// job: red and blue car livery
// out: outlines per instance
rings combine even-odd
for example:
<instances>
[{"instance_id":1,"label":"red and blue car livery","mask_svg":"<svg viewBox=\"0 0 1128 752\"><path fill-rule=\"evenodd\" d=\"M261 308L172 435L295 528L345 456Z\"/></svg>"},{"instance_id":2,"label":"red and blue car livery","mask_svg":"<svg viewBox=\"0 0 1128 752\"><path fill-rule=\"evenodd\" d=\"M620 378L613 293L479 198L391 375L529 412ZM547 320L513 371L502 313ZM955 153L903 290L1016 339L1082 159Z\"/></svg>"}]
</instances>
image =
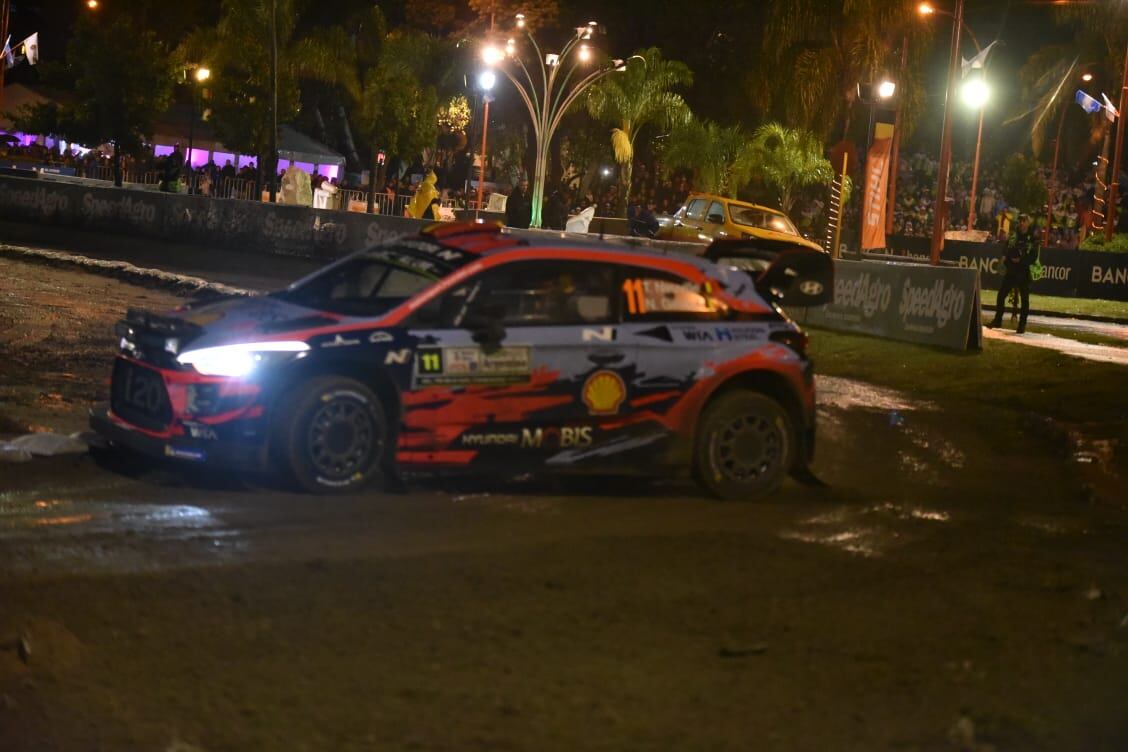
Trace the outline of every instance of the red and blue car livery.
<instances>
[{"instance_id":1,"label":"red and blue car livery","mask_svg":"<svg viewBox=\"0 0 1128 752\"><path fill-rule=\"evenodd\" d=\"M456 468L505 473L544 470L651 474L661 470L693 474L708 490L724 498L754 498L774 490L788 473L804 472L814 449L815 413L812 365L805 352L806 337L777 304L808 296L814 303L829 286L829 260L775 253L749 267L739 247L714 246L710 260L616 246L524 239L484 225L446 225L350 255L276 293L187 305L165 316L132 310L117 327L121 348L114 365L110 403L92 412L91 424L113 444L151 455L251 470L280 469L309 492L347 492L406 471Z\"/></svg>"}]
</instances>

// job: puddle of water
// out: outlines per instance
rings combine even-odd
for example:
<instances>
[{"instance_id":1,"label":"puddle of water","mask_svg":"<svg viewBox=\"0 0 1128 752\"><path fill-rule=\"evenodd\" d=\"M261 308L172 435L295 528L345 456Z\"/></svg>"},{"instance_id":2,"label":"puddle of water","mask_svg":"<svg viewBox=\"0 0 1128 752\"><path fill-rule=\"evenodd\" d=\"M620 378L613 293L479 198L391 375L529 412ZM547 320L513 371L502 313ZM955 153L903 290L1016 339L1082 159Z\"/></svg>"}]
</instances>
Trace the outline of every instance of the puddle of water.
<instances>
[{"instance_id":1,"label":"puddle of water","mask_svg":"<svg viewBox=\"0 0 1128 752\"><path fill-rule=\"evenodd\" d=\"M937 410L937 406L932 403L914 399L902 392L851 379L830 376L816 375L817 398L820 405L837 407L842 409L861 408L889 411Z\"/></svg>"},{"instance_id":2,"label":"puddle of water","mask_svg":"<svg viewBox=\"0 0 1128 752\"><path fill-rule=\"evenodd\" d=\"M90 534L145 532L198 531L213 528L219 524L206 509L188 505L166 505L113 502L89 502L60 499L35 499L29 503L0 500L0 539L10 540L43 535L43 528L65 528L69 533Z\"/></svg>"},{"instance_id":3,"label":"puddle of water","mask_svg":"<svg viewBox=\"0 0 1128 752\"><path fill-rule=\"evenodd\" d=\"M868 557L879 557L892 547L906 545L916 534L919 524L946 523L952 520L947 511L910 504L884 502L862 507L845 507L816 515L799 522L800 529L786 530L780 533L780 538L831 547L852 554Z\"/></svg>"}]
</instances>

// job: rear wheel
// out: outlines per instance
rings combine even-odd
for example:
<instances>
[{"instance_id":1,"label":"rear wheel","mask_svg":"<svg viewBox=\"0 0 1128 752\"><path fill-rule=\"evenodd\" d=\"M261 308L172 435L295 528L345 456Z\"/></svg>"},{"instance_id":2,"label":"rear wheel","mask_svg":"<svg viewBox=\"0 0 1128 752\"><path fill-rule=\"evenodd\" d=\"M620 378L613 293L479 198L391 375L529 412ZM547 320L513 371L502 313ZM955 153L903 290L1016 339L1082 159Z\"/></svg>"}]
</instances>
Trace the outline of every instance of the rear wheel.
<instances>
[{"instance_id":1,"label":"rear wheel","mask_svg":"<svg viewBox=\"0 0 1128 752\"><path fill-rule=\"evenodd\" d=\"M380 473L381 465L387 451L389 434L385 410L376 395L362 383L345 377L323 376L301 383L281 397L275 444L278 456L301 488L312 493L347 493L359 490Z\"/></svg>"},{"instance_id":2,"label":"rear wheel","mask_svg":"<svg viewBox=\"0 0 1128 752\"><path fill-rule=\"evenodd\" d=\"M761 393L742 390L722 395L707 407L700 421L694 459L695 475L706 490L718 497L730 500L752 500L762 498L778 489L788 472L796 452L797 442L794 425L785 408L777 401Z\"/></svg>"}]
</instances>

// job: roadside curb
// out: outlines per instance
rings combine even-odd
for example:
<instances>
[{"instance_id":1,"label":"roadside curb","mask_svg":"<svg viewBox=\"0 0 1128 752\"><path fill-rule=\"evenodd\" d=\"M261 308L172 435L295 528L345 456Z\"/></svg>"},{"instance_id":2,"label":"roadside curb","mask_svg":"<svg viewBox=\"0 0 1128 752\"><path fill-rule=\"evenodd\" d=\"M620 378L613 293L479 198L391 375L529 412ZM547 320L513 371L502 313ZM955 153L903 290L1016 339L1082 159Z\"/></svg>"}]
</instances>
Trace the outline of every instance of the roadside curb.
<instances>
[{"instance_id":1,"label":"roadside curb","mask_svg":"<svg viewBox=\"0 0 1128 752\"><path fill-rule=\"evenodd\" d=\"M77 267L89 272L144 286L157 287L186 295L225 295L250 296L258 293L246 289L209 281L199 277L168 272L153 268L142 268L126 262L97 259L62 251L53 251L0 243L0 256L56 267Z\"/></svg>"},{"instance_id":2,"label":"roadside curb","mask_svg":"<svg viewBox=\"0 0 1128 752\"><path fill-rule=\"evenodd\" d=\"M1128 319L1088 314L1078 314L1044 310L1031 308L1028 315L1057 318L1083 320L1104 323L1128 325ZM995 312L996 306L989 304L982 304L981 310ZM1008 307L1003 310L1010 310Z\"/></svg>"}]
</instances>

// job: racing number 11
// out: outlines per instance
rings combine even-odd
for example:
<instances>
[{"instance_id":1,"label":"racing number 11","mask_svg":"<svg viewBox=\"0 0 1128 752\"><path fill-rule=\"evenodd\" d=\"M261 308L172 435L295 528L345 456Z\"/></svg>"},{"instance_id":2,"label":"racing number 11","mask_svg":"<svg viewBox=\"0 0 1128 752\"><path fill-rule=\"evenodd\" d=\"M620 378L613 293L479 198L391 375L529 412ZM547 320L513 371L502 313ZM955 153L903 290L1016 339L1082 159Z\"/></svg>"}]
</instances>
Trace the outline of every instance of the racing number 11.
<instances>
[{"instance_id":1,"label":"racing number 11","mask_svg":"<svg viewBox=\"0 0 1128 752\"><path fill-rule=\"evenodd\" d=\"M636 278L623 281L622 289L627 299L628 312L631 314L646 314L646 303L643 282L641 279Z\"/></svg>"},{"instance_id":2,"label":"racing number 11","mask_svg":"<svg viewBox=\"0 0 1128 752\"><path fill-rule=\"evenodd\" d=\"M420 354L421 368L422 372L429 373L442 372L442 366L441 355L437 352L428 352Z\"/></svg>"}]
</instances>

